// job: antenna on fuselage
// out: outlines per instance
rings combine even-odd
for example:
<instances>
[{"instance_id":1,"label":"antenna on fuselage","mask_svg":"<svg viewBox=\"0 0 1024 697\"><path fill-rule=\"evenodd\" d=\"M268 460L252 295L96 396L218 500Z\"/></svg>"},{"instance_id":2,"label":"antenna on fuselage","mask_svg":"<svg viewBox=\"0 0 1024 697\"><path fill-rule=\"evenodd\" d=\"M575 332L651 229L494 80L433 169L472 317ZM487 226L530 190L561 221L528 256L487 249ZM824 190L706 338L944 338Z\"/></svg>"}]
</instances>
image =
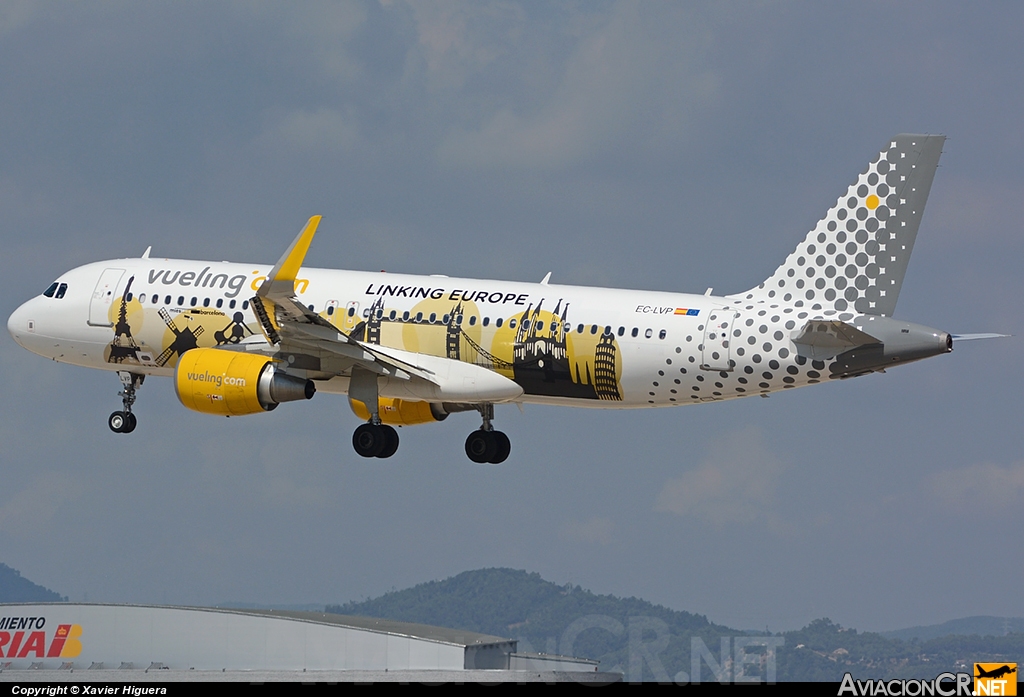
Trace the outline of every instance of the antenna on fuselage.
<instances>
[{"instance_id":1,"label":"antenna on fuselage","mask_svg":"<svg viewBox=\"0 0 1024 697\"><path fill-rule=\"evenodd\" d=\"M141 257L143 259L149 259L152 247L151 245L147 247L147 248Z\"/></svg>"}]
</instances>

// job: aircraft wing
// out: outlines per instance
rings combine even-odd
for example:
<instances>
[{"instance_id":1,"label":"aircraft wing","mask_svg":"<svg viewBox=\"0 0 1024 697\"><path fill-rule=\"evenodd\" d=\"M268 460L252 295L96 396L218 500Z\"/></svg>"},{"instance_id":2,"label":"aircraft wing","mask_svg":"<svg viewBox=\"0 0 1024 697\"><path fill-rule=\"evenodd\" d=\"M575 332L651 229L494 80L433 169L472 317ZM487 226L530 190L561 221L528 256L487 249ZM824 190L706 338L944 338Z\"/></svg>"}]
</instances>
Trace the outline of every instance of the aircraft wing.
<instances>
[{"instance_id":1,"label":"aircraft wing","mask_svg":"<svg viewBox=\"0 0 1024 697\"><path fill-rule=\"evenodd\" d=\"M322 216L313 216L283 255L262 284L251 302L266 340L284 353L302 354L317 358L317 372L333 375L352 375L352 370L361 370L402 383L396 390L411 397L432 401L455 401L465 403L487 403L513 400L523 393L522 387L510 379L483 367L443 357L405 351L361 341L342 331L298 300L295 289L295 280Z\"/></svg>"}]
</instances>

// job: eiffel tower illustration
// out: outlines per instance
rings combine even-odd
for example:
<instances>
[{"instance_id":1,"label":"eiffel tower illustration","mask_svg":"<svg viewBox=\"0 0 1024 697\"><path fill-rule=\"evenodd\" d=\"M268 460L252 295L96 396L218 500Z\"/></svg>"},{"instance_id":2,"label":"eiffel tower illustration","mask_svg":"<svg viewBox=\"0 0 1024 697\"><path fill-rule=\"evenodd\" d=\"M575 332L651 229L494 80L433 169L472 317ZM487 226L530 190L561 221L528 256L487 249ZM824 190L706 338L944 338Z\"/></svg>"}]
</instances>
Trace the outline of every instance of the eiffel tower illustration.
<instances>
[{"instance_id":1,"label":"eiffel tower illustration","mask_svg":"<svg viewBox=\"0 0 1024 697\"><path fill-rule=\"evenodd\" d=\"M127 317L127 303L134 277L133 275L128 281L122 296L118 313L118 318L114 328L114 337L110 346L110 353L107 360L111 363L122 363L126 361L139 362L138 352L140 348L132 335L131 330Z\"/></svg>"}]
</instances>

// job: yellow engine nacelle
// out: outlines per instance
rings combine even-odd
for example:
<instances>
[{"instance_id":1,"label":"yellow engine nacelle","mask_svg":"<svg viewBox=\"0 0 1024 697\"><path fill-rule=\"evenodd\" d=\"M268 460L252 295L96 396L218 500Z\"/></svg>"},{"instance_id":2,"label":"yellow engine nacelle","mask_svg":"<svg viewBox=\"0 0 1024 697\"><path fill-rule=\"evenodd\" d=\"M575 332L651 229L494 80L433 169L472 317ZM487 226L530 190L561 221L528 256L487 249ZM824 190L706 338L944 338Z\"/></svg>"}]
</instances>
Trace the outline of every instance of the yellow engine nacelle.
<instances>
[{"instance_id":1,"label":"yellow engine nacelle","mask_svg":"<svg viewBox=\"0 0 1024 697\"><path fill-rule=\"evenodd\" d=\"M442 405L420 401L410 401L399 399L382 397L378 399L379 416L382 422L389 425L406 426L441 421L448 417L448 413L443 409ZM370 414L363 402L350 398L349 403L353 411L360 419L369 420Z\"/></svg>"},{"instance_id":2,"label":"yellow engine nacelle","mask_svg":"<svg viewBox=\"0 0 1024 697\"><path fill-rule=\"evenodd\" d=\"M179 360L175 372L175 388L179 400L186 407L199 412L226 416L250 414L273 410L281 402L312 398L316 388L312 381L291 376L278 371L273 360L265 356L211 348L197 348L186 352Z\"/></svg>"}]
</instances>

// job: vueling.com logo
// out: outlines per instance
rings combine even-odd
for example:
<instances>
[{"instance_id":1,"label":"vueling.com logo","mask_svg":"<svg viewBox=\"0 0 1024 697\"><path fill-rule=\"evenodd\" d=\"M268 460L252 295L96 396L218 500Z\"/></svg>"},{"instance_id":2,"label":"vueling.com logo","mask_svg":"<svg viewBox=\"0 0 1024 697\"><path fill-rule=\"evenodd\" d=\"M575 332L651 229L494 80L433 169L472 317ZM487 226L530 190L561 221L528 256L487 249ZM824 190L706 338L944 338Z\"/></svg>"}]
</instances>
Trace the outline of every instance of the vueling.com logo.
<instances>
[{"instance_id":1,"label":"vueling.com logo","mask_svg":"<svg viewBox=\"0 0 1024 697\"><path fill-rule=\"evenodd\" d=\"M74 624L59 624L48 643L44 617L2 617L0 621L0 657L13 658L75 658L82 652L82 645L79 639L82 633L81 625Z\"/></svg>"}]
</instances>

